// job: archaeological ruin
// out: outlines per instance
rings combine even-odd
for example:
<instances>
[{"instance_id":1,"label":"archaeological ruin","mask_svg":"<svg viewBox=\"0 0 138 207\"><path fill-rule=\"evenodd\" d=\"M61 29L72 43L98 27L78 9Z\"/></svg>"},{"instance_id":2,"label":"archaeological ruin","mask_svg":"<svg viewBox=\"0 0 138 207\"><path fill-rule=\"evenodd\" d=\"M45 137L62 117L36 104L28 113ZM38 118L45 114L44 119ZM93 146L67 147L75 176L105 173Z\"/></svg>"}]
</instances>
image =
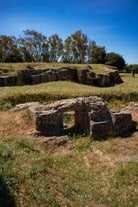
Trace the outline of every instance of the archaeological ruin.
<instances>
[{"instance_id":1,"label":"archaeological ruin","mask_svg":"<svg viewBox=\"0 0 138 207\"><path fill-rule=\"evenodd\" d=\"M63 81L61 80L67 81L71 81L79 83L88 85L92 85L102 87L106 87L115 85L123 82L121 78L117 69L113 68L109 68L105 67L105 73L96 73L94 72L90 69L85 69L65 68L60 68L56 69L52 68L41 69L35 68L30 68L22 69L18 71L17 75L12 75L0 76L0 85L1 87L6 86L30 85L53 81Z\"/></svg>"},{"instance_id":2,"label":"archaeological ruin","mask_svg":"<svg viewBox=\"0 0 138 207\"><path fill-rule=\"evenodd\" d=\"M48 104L49 103L41 104L36 102L32 103L22 104L16 106L13 110L19 110L24 108L28 108L30 113L32 116L35 123L36 129L37 132L46 137L57 136L61 136L65 135L64 125L63 120L63 114L66 112L74 111L74 124L73 128L75 133L81 133L79 134L85 133L90 136L94 139L103 139L110 136L123 136L128 133L133 132L136 128L136 122L132 120L132 114L124 110L118 111L113 110L109 110L106 103L101 97L95 96L91 96L89 97L83 97L71 99L67 99L61 100Z\"/></svg>"}]
</instances>

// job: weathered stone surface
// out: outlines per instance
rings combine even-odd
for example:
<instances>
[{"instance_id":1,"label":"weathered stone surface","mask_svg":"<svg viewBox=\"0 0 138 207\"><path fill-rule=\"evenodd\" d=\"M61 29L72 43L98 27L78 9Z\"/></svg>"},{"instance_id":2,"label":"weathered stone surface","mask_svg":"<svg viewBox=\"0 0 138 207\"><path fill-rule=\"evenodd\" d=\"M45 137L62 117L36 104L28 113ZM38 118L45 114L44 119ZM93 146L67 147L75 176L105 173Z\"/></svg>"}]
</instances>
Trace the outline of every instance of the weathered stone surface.
<instances>
[{"instance_id":1,"label":"weathered stone surface","mask_svg":"<svg viewBox=\"0 0 138 207\"><path fill-rule=\"evenodd\" d=\"M13 75L15 76L0 76L0 86L13 86L17 85L17 76Z\"/></svg>"},{"instance_id":2,"label":"weathered stone surface","mask_svg":"<svg viewBox=\"0 0 138 207\"><path fill-rule=\"evenodd\" d=\"M81 133L86 132L84 133L89 133L90 124L89 121L88 109L83 108L81 109L76 109L75 112L75 129L76 133Z\"/></svg>"},{"instance_id":3,"label":"weathered stone surface","mask_svg":"<svg viewBox=\"0 0 138 207\"><path fill-rule=\"evenodd\" d=\"M35 110L39 105L40 107L40 103L38 102L29 102L27 103L19 104L14 107L14 108L9 111L14 112L29 108L31 107L31 111L34 107Z\"/></svg>"},{"instance_id":4,"label":"weathered stone surface","mask_svg":"<svg viewBox=\"0 0 138 207\"><path fill-rule=\"evenodd\" d=\"M92 71L88 69L79 70L70 68L62 68L58 69L50 68L42 69L34 68L30 67L30 68L19 70L17 76L5 76L7 77L0 76L0 86L20 85L24 85L29 84L29 85L42 83L45 82L56 81L63 80L68 81L66 80L77 82L83 84L100 86L100 87L113 85L117 83L121 83L122 81L117 70L106 68L107 72L107 74L103 74L95 73Z\"/></svg>"},{"instance_id":5,"label":"weathered stone surface","mask_svg":"<svg viewBox=\"0 0 138 207\"><path fill-rule=\"evenodd\" d=\"M129 132L133 132L131 131L135 130L136 126L136 124L133 120L132 122L132 117L131 113L126 113L119 111L120 112L116 111L111 111L110 110L112 119L113 127L113 131L112 129L114 136L121 136L125 135Z\"/></svg>"},{"instance_id":6,"label":"weathered stone surface","mask_svg":"<svg viewBox=\"0 0 138 207\"><path fill-rule=\"evenodd\" d=\"M100 121L110 117L109 116L109 112L107 109L106 103L104 102L102 98L96 96L92 96L92 97L79 98L73 99L68 99L54 102L54 103L41 105L36 108L35 109L35 113L33 112L36 116L36 128L37 130L43 132L41 133L47 136L60 135L64 134L63 125L63 113L67 111L74 111L75 113L75 123L74 128L76 133L79 133L86 132L90 133L90 120L94 119L96 117L95 113L96 113L98 117L97 121L100 120Z\"/></svg>"},{"instance_id":7,"label":"weathered stone surface","mask_svg":"<svg viewBox=\"0 0 138 207\"><path fill-rule=\"evenodd\" d=\"M97 85L102 87L105 86L110 86L111 82L110 80L110 76L107 74L97 74L98 78L98 80Z\"/></svg>"},{"instance_id":8,"label":"weathered stone surface","mask_svg":"<svg viewBox=\"0 0 138 207\"><path fill-rule=\"evenodd\" d=\"M90 71L87 69L83 69L85 70L78 70L77 73L78 82L82 84L87 84L87 73Z\"/></svg>"},{"instance_id":9,"label":"weathered stone surface","mask_svg":"<svg viewBox=\"0 0 138 207\"><path fill-rule=\"evenodd\" d=\"M45 144L52 145L63 146L71 144L70 145L72 144L71 141L67 135L63 135L65 136L59 136L47 137L44 141Z\"/></svg>"},{"instance_id":10,"label":"weathered stone surface","mask_svg":"<svg viewBox=\"0 0 138 207\"><path fill-rule=\"evenodd\" d=\"M121 109L122 112L133 112L138 111L138 102L131 102L128 104L130 105L126 107Z\"/></svg>"},{"instance_id":11,"label":"weathered stone surface","mask_svg":"<svg viewBox=\"0 0 138 207\"><path fill-rule=\"evenodd\" d=\"M108 121L101 121L97 122L93 121L90 122L90 134L93 139L103 139L109 136L112 132L112 124L111 120L106 120Z\"/></svg>"},{"instance_id":12,"label":"weathered stone surface","mask_svg":"<svg viewBox=\"0 0 138 207\"><path fill-rule=\"evenodd\" d=\"M114 70L116 71L112 71L108 73L110 77L110 85L112 85L119 84L123 82L118 72L119 71Z\"/></svg>"},{"instance_id":13,"label":"weathered stone surface","mask_svg":"<svg viewBox=\"0 0 138 207\"><path fill-rule=\"evenodd\" d=\"M17 105L12 111L22 110L23 109L28 108L35 122L37 133L44 136L61 136L65 134L63 123L63 113L70 111L74 111L75 113L74 118L75 116L73 129L75 129L75 133L80 133L87 132L92 138L97 139L101 139L112 135L115 136L125 136L129 132L133 132L136 128L136 122L132 120L132 114L124 110L118 111L108 110L107 106L103 99L99 97L95 96L91 96L89 97L82 97L74 99L69 99L57 101L53 103L49 104L45 103L46 104L40 104L36 102L32 102L30 103ZM135 103L135 106L138 108L138 104ZM130 104L133 105L134 107L134 104Z\"/></svg>"},{"instance_id":14,"label":"weathered stone surface","mask_svg":"<svg viewBox=\"0 0 138 207\"><path fill-rule=\"evenodd\" d=\"M36 130L40 131L43 134L41 135L48 136L60 136L64 134L63 131L63 120L61 112L56 110L47 110L49 111L44 111L37 113L36 114Z\"/></svg>"}]
</instances>

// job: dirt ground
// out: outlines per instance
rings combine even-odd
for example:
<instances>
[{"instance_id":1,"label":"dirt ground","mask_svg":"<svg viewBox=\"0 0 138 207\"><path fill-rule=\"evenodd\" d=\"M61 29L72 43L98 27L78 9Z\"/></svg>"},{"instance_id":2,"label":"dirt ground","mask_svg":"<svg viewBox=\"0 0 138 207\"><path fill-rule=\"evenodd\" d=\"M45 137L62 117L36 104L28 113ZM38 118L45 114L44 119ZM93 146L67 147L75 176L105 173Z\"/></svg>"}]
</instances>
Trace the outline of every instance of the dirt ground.
<instances>
[{"instance_id":1,"label":"dirt ground","mask_svg":"<svg viewBox=\"0 0 138 207\"><path fill-rule=\"evenodd\" d=\"M106 162L110 165L114 166L119 163L124 163L129 162L138 161L138 126L137 129L130 137L124 138L117 138L110 140L103 141L102 145L105 150L99 149L96 144L96 142L92 142L91 147L89 151L84 153L83 159L86 164L87 167L90 167L91 163L91 159L95 156L98 160L102 162ZM0 138L4 139L4 137L6 141L6 138L11 136L26 137L29 139L32 139L39 142L41 144L39 145L38 146L38 150L42 150L44 151L43 143L43 138L45 138L41 136L40 139L32 136L33 135L29 136L35 132L35 127L34 122L29 120L29 121L24 120L22 113L22 111L18 111L20 112L1 112L0 115ZM72 143L71 145L61 146L56 148L52 148L52 154L59 155L64 155L67 153L72 153L75 148ZM138 124L138 111L133 111L132 114L133 120L137 121Z\"/></svg>"}]
</instances>

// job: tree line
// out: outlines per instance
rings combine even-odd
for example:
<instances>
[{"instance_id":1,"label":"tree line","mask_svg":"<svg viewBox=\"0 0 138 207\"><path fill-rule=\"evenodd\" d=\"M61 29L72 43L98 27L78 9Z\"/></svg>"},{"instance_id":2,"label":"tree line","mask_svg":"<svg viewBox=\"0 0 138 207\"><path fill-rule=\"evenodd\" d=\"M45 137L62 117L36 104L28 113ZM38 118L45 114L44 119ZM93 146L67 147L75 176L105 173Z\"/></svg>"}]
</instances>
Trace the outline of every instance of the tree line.
<instances>
[{"instance_id":1,"label":"tree line","mask_svg":"<svg viewBox=\"0 0 138 207\"><path fill-rule=\"evenodd\" d=\"M53 34L52 36L48 37L34 30L26 30L23 32L25 36L17 38L13 36L0 35L0 62L55 62L74 63L78 63L83 64L87 63L98 64L105 64L118 67L118 69L123 69L125 66L125 60L120 54L112 52L110 53L106 53L105 46L100 46L96 45L96 42L88 39L87 35L83 33L80 29L69 36L63 41L57 34Z\"/></svg>"}]
</instances>

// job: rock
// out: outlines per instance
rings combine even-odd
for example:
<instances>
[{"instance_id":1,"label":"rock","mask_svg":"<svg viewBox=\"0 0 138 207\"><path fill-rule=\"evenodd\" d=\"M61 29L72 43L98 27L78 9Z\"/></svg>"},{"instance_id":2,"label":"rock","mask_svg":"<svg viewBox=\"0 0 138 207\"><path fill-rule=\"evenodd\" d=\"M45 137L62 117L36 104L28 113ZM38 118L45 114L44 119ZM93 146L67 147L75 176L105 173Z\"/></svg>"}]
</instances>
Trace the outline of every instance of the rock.
<instances>
[{"instance_id":1,"label":"rock","mask_svg":"<svg viewBox=\"0 0 138 207\"><path fill-rule=\"evenodd\" d=\"M112 124L110 120L106 120L108 121L101 121L97 122L91 121L90 126L90 136L94 139L104 139L108 137L112 134Z\"/></svg>"},{"instance_id":2,"label":"rock","mask_svg":"<svg viewBox=\"0 0 138 207\"><path fill-rule=\"evenodd\" d=\"M17 76L13 75L15 76L0 76L0 86L13 86L17 85Z\"/></svg>"},{"instance_id":3,"label":"rock","mask_svg":"<svg viewBox=\"0 0 138 207\"><path fill-rule=\"evenodd\" d=\"M110 85L112 85L119 84L123 82L119 74L118 70L112 70L108 72L110 79Z\"/></svg>"},{"instance_id":4,"label":"rock","mask_svg":"<svg viewBox=\"0 0 138 207\"><path fill-rule=\"evenodd\" d=\"M46 111L42 111L38 113L36 113L36 130L40 131L42 135L47 136L59 136L63 135L63 120L61 112L57 110L48 110Z\"/></svg>"},{"instance_id":5,"label":"rock","mask_svg":"<svg viewBox=\"0 0 138 207\"><path fill-rule=\"evenodd\" d=\"M89 133L92 137L97 139L102 137L103 138L113 135L116 136L123 136L127 132L135 130L136 126L135 122L133 121L130 113L126 113L114 111L109 111L106 104L101 97L94 96L88 97L82 97L74 99L69 99L57 101L53 103L49 104L38 105L38 107L34 108L34 113L36 126L36 130L40 131L44 136L62 136L65 132L63 128L63 113L70 111L74 111L75 115L74 126L75 133L85 133L85 132Z\"/></svg>"},{"instance_id":6,"label":"rock","mask_svg":"<svg viewBox=\"0 0 138 207\"><path fill-rule=\"evenodd\" d=\"M13 112L20 111L24 109L31 108L30 110L32 113L32 110L35 110L39 105L40 107L40 103L38 102L29 102L27 103L19 104L14 107L14 108L9 111Z\"/></svg>"},{"instance_id":7,"label":"rock","mask_svg":"<svg viewBox=\"0 0 138 207\"><path fill-rule=\"evenodd\" d=\"M106 104L103 100L102 98L96 96L93 96L89 97L82 97L74 99L69 99L57 101L53 103L49 104L44 104L35 108L35 113L36 119L35 117L36 123L36 130L40 131L44 136L60 136L64 134L63 123L63 113L67 111L74 111L75 113L74 128L76 133L82 133L86 132L91 134L96 132L93 132L93 122L99 122L106 121L111 123L111 117L107 108ZM109 130L109 127L107 131L105 134L108 134Z\"/></svg>"},{"instance_id":8,"label":"rock","mask_svg":"<svg viewBox=\"0 0 138 207\"><path fill-rule=\"evenodd\" d=\"M136 102L131 102L130 101L129 106L126 107L121 110L123 112L133 112L138 111L138 103Z\"/></svg>"},{"instance_id":9,"label":"rock","mask_svg":"<svg viewBox=\"0 0 138 207\"><path fill-rule=\"evenodd\" d=\"M90 71L88 69L84 69L82 70L77 70L77 79L79 83L83 84L87 84L87 73Z\"/></svg>"},{"instance_id":10,"label":"rock","mask_svg":"<svg viewBox=\"0 0 138 207\"><path fill-rule=\"evenodd\" d=\"M119 111L121 112L115 111L111 111L110 110L112 119L113 127L113 135L116 136L121 136L126 135L126 134L131 132L135 130L136 128L136 123L132 120L132 116L131 113L126 113Z\"/></svg>"},{"instance_id":11,"label":"rock","mask_svg":"<svg viewBox=\"0 0 138 207\"><path fill-rule=\"evenodd\" d=\"M0 76L0 86L22 85L30 84L28 85L43 83L43 82L58 81L60 80L69 81L67 80L77 82L83 84L100 86L101 87L113 85L122 82L121 78L117 70L106 68L107 74L103 74L95 73L92 71L88 69L83 69L61 68L57 69L53 68L39 69L41 68L27 67L29 68L19 70L17 76Z\"/></svg>"},{"instance_id":12,"label":"rock","mask_svg":"<svg viewBox=\"0 0 138 207\"><path fill-rule=\"evenodd\" d=\"M110 80L110 76L107 74L97 74L98 78L98 82L97 85L102 87L105 86L110 86L111 84Z\"/></svg>"},{"instance_id":13,"label":"rock","mask_svg":"<svg viewBox=\"0 0 138 207\"><path fill-rule=\"evenodd\" d=\"M132 114L124 109L120 111L108 110L106 102L100 97L95 96L83 97L71 99L65 99L48 104L49 103L41 104L37 102L32 102L18 105L13 109L9 111L17 111L28 108L29 111L35 123L36 128L38 137L40 135L48 137L61 136L65 135L63 120L63 115L65 112L74 111L74 125L71 129L75 130L74 133L79 134L85 133L90 134L91 137L95 139L99 139L108 137L112 135L113 137L120 136L126 136L126 134L135 131L136 127L136 122L132 120ZM134 103L130 103L130 108L135 106L138 110L138 104Z\"/></svg>"},{"instance_id":14,"label":"rock","mask_svg":"<svg viewBox=\"0 0 138 207\"><path fill-rule=\"evenodd\" d=\"M58 136L48 137L44 139L43 140L44 143L50 145L64 146L67 145L71 144L71 141L67 135L63 136Z\"/></svg>"}]
</instances>

